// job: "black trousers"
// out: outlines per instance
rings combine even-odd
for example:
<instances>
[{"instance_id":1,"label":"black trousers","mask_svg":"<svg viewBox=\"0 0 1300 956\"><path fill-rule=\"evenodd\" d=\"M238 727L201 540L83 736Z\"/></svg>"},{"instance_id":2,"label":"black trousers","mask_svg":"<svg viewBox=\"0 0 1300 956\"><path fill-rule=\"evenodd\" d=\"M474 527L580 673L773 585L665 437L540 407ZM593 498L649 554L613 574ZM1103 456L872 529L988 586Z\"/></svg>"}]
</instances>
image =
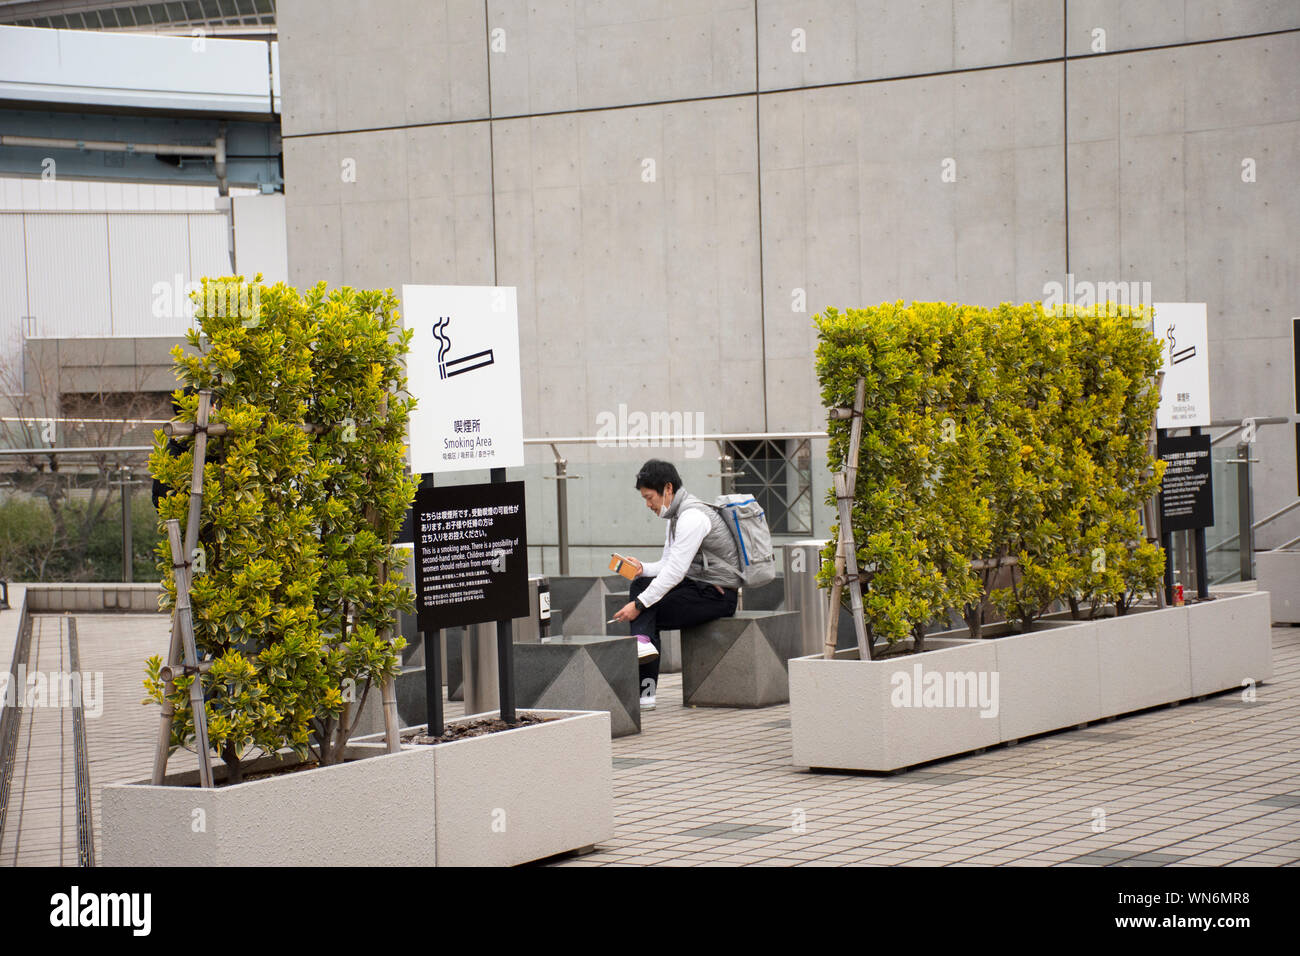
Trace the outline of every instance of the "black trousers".
<instances>
[{"instance_id":1,"label":"black trousers","mask_svg":"<svg viewBox=\"0 0 1300 956\"><path fill-rule=\"evenodd\" d=\"M660 633L664 630L677 630L735 614L738 595L737 589L724 589L689 578L684 579L630 623L630 633L634 635L644 634L650 637L655 648L662 651ZM660 657L640 666L640 683L642 695L654 695L660 669ZM631 582L630 599L636 599L654 580L649 577L638 577Z\"/></svg>"}]
</instances>

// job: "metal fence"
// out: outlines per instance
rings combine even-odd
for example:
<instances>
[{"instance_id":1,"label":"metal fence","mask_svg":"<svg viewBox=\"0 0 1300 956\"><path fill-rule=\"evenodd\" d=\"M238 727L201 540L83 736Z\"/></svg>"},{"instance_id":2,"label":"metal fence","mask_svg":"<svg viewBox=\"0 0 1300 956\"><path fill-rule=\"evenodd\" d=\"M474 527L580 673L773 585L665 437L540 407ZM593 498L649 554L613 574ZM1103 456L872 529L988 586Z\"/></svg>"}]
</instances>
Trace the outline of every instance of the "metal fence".
<instances>
[{"instance_id":1,"label":"metal fence","mask_svg":"<svg viewBox=\"0 0 1300 956\"><path fill-rule=\"evenodd\" d=\"M717 480L720 493L750 493L762 503L775 536L806 537L816 534L816 493L811 442L828 437L824 431L711 433L691 436L693 441L711 444L716 448L716 469L707 476ZM72 479L76 475L95 476L114 491L118 500L113 519L121 524L121 554L135 553L132 489L147 483L146 461L152 445L88 445L76 443L76 435L103 423L145 429L162 425L163 420L144 419L112 422L98 419L5 419L5 424L19 423L25 430L17 434L48 434L51 421L68 444L0 448L0 486L11 484L16 471L42 470ZM1211 584L1253 579L1256 532L1300 507L1300 498L1256 521L1254 515L1251 442L1233 439L1250 427L1287 425L1288 417L1259 417L1242 421L1212 422L1210 429L1225 429L1212 439L1216 524L1206 531ZM571 472L565 449L584 446L654 449L655 440L638 443L591 436L525 438L524 445L550 447L554 473L540 477L555 482L555 550L561 575L570 573L571 538L568 482L585 477ZM1191 532L1174 535L1174 566L1180 580L1187 585L1192 563ZM123 580L131 580L135 561L122 564ZM1300 536L1281 546L1300 543Z\"/></svg>"}]
</instances>

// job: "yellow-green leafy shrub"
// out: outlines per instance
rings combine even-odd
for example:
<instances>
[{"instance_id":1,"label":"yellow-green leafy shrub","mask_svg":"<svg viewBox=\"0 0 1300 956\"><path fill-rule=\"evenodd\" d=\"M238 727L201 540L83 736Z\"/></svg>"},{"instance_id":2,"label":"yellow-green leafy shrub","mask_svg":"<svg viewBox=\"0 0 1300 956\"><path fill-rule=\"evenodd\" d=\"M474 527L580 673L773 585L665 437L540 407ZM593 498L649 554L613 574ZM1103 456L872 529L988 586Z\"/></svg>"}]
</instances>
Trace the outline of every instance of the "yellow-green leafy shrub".
<instances>
[{"instance_id":1,"label":"yellow-green leafy shrub","mask_svg":"<svg viewBox=\"0 0 1300 956\"><path fill-rule=\"evenodd\" d=\"M1110 306L1045 312L1039 303L989 309L952 304L900 302L844 312L831 308L818 317L817 370L827 408L851 406L858 377L866 379L866 398L853 515L858 564L869 573L862 597L869 634L892 643L910 635L922 639L927 625L957 612L978 633L990 604L1024 629L1059 599L1095 610L1109 602L1121 613L1160 582L1161 551L1144 540L1137 511L1158 486L1159 471L1145 444L1158 396L1154 387L1161 347L1149 332L1149 310ZM830 419L829 468L841 471L848 455L851 421ZM838 541L832 540L825 557L832 558Z\"/></svg>"},{"instance_id":2,"label":"yellow-green leafy shrub","mask_svg":"<svg viewBox=\"0 0 1300 956\"><path fill-rule=\"evenodd\" d=\"M286 285L247 287L242 278L205 280L187 354L176 348L181 421L195 421L199 388L214 391L212 421L227 424L230 433L208 438L199 538L206 570L194 577L191 594L198 655L214 662L203 680L210 743L237 775L240 762L253 751L271 752L286 747L330 764L341 758L347 730L371 685L397 673L403 641L386 633L396 611L413 607L412 591L395 570L405 566L391 543L416 490L404 471L404 432L412 400L403 396L405 381L401 360L408 343L392 293L338 289L327 296L323 282L304 296ZM185 452L173 457L159 431L149 465L170 492L159 504L159 519L187 520L194 440L184 438ZM172 745L193 746L194 728L186 690L192 677L176 680ZM165 535L157 547L167 606L174 606L175 583ZM162 703L161 659L153 657L147 663L146 687L152 700Z\"/></svg>"}]
</instances>

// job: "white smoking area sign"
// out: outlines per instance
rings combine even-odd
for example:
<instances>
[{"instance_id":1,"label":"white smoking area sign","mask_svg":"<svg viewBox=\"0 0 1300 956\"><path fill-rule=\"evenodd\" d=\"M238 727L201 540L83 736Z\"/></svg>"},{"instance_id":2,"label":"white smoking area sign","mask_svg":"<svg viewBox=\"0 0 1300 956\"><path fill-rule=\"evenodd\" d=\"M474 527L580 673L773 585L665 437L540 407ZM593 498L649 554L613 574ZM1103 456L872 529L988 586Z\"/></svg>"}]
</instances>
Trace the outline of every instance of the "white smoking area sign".
<instances>
[{"instance_id":1,"label":"white smoking area sign","mask_svg":"<svg viewBox=\"0 0 1300 956\"><path fill-rule=\"evenodd\" d=\"M1205 303L1154 303L1154 334L1163 344L1163 365L1164 377L1156 427L1163 429L1206 427L1211 424L1209 380L1207 307Z\"/></svg>"},{"instance_id":2,"label":"white smoking area sign","mask_svg":"<svg viewBox=\"0 0 1300 956\"><path fill-rule=\"evenodd\" d=\"M414 333L407 358L408 391L418 400L409 422L411 467L414 474L523 466L524 458L516 288L512 287L404 285L402 291L404 323Z\"/></svg>"}]
</instances>

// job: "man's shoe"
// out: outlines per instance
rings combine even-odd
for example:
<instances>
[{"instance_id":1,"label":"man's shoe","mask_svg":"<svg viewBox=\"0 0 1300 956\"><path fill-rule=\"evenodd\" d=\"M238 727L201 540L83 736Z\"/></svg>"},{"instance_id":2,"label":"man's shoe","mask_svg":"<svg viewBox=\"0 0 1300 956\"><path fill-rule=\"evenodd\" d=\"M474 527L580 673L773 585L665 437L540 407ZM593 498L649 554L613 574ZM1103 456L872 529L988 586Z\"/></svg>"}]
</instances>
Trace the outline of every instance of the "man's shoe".
<instances>
[{"instance_id":1,"label":"man's shoe","mask_svg":"<svg viewBox=\"0 0 1300 956\"><path fill-rule=\"evenodd\" d=\"M654 646L649 637L645 635L637 635L638 645L637 653L639 663L647 662L655 659L659 657L659 652Z\"/></svg>"}]
</instances>

